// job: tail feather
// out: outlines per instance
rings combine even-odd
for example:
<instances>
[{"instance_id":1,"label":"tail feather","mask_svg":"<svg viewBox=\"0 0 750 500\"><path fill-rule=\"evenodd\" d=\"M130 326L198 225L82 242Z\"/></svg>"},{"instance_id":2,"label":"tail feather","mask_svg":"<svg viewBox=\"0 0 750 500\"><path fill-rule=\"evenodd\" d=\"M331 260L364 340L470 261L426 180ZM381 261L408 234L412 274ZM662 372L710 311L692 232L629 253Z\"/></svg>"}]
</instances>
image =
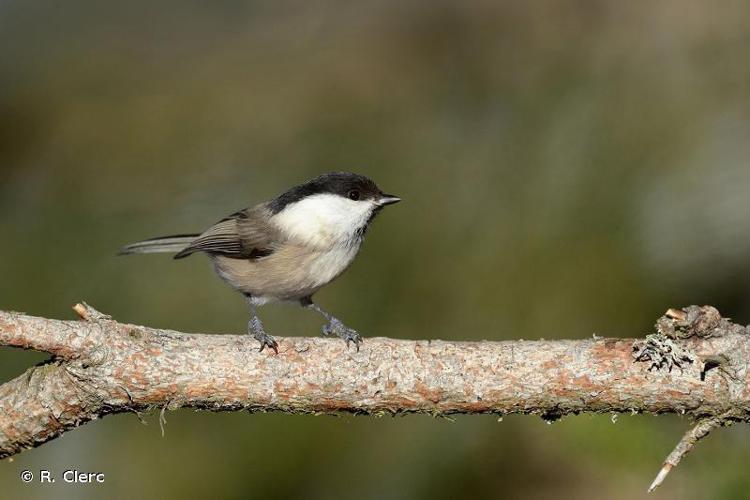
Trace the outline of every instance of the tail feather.
<instances>
[{"instance_id":1,"label":"tail feather","mask_svg":"<svg viewBox=\"0 0 750 500\"><path fill-rule=\"evenodd\" d=\"M121 255L140 254L155 253L178 253L184 249L200 235L198 234L186 234L179 235L160 237L129 244L121 248L118 254Z\"/></svg>"}]
</instances>

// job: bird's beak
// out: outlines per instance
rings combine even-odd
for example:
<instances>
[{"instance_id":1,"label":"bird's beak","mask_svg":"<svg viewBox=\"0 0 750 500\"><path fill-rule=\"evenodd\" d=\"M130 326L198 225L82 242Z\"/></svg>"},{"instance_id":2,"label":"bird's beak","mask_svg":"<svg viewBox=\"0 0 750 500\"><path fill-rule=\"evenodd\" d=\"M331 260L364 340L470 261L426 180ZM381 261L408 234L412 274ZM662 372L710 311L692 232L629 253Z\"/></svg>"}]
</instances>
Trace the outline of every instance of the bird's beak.
<instances>
[{"instance_id":1,"label":"bird's beak","mask_svg":"<svg viewBox=\"0 0 750 500\"><path fill-rule=\"evenodd\" d=\"M378 201L377 202L378 206L384 206L397 203L401 201L401 198L398 197L393 195L386 194L382 194Z\"/></svg>"}]
</instances>

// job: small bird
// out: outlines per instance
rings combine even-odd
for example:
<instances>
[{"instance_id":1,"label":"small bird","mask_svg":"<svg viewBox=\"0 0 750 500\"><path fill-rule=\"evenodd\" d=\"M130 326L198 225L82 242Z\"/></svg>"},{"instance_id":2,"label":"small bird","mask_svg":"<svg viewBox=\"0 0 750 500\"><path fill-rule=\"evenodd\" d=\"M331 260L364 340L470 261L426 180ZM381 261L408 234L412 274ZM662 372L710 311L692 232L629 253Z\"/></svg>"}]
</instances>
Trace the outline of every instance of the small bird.
<instances>
[{"instance_id":1,"label":"small bird","mask_svg":"<svg viewBox=\"0 0 750 500\"><path fill-rule=\"evenodd\" d=\"M368 226L383 207L401 201L399 197L383 193L371 179L354 173L336 172L325 174L290 189L273 199L231 214L201 233L161 237L130 244L121 249L120 254L175 253L174 258L180 259L201 251L210 257L218 276L246 297L251 316L247 332L260 342L260 352L267 346L278 353L278 343L266 333L256 311L258 306L277 301L294 301L321 314L328 322L322 329L323 335L335 335L359 348L362 336L311 301L313 294L339 276L350 266L360 249Z\"/></svg>"}]
</instances>

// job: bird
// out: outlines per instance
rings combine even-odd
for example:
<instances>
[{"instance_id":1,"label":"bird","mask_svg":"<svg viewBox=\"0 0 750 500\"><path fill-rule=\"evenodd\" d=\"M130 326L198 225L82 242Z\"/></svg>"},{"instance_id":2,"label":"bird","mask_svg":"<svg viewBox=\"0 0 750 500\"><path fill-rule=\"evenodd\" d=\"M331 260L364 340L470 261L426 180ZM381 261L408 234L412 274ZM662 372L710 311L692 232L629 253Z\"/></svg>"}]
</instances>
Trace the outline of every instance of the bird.
<instances>
[{"instance_id":1,"label":"bird","mask_svg":"<svg viewBox=\"0 0 750 500\"><path fill-rule=\"evenodd\" d=\"M367 176L349 172L330 172L294 186L272 199L232 213L200 233L158 237L126 245L120 249L120 255L160 253L174 253L174 259L181 259L196 253L203 253L209 257L218 276L245 297L250 314L247 331L260 343L260 353L267 347L278 353L278 342L266 332L257 312L257 307L274 302L295 302L322 315L326 322L321 330L324 336L335 335L346 341L347 348L352 342L359 352L362 336L313 302L312 297L321 288L336 279L352 264L362 245L368 227L384 207L402 201L398 196L386 194Z\"/></svg>"}]
</instances>

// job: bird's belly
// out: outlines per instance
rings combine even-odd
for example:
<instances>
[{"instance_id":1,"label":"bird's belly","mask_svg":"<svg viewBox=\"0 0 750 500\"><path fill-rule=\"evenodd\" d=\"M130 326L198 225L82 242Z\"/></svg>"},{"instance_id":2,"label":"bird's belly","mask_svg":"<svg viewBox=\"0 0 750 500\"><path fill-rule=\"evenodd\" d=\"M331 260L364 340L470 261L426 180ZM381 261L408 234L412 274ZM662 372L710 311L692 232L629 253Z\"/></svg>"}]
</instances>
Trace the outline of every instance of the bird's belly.
<instances>
[{"instance_id":1,"label":"bird's belly","mask_svg":"<svg viewBox=\"0 0 750 500\"><path fill-rule=\"evenodd\" d=\"M262 258L253 260L233 259L221 256L214 256L215 268L220 277L239 291L252 297L258 303L282 300L297 300L311 295L337 277L351 264L359 249L359 245L342 245L323 250L300 247L288 247Z\"/></svg>"}]
</instances>

